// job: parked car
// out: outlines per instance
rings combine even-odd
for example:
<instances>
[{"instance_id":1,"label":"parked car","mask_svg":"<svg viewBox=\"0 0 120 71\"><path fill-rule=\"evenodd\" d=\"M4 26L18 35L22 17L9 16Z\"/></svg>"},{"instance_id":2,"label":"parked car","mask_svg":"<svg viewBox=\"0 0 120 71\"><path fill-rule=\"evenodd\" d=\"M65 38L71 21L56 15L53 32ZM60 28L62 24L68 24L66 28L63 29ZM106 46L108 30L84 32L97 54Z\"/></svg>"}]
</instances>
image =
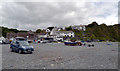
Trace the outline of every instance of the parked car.
<instances>
[{"instance_id":1,"label":"parked car","mask_svg":"<svg viewBox=\"0 0 120 71\"><path fill-rule=\"evenodd\" d=\"M40 40L37 40L38 43L40 43Z\"/></svg>"},{"instance_id":2,"label":"parked car","mask_svg":"<svg viewBox=\"0 0 120 71\"><path fill-rule=\"evenodd\" d=\"M79 46L82 46L82 42L80 41L76 41Z\"/></svg>"},{"instance_id":3,"label":"parked car","mask_svg":"<svg viewBox=\"0 0 120 71\"><path fill-rule=\"evenodd\" d=\"M92 42L90 42L86 44L90 47L94 47L94 43Z\"/></svg>"},{"instance_id":4,"label":"parked car","mask_svg":"<svg viewBox=\"0 0 120 71\"><path fill-rule=\"evenodd\" d=\"M90 47L94 47L94 43L93 42L89 42L81 41L83 43L81 44L85 46L86 45Z\"/></svg>"},{"instance_id":5,"label":"parked car","mask_svg":"<svg viewBox=\"0 0 120 71\"><path fill-rule=\"evenodd\" d=\"M44 40L42 41L40 42L42 43L48 43L48 40Z\"/></svg>"},{"instance_id":6,"label":"parked car","mask_svg":"<svg viewBox=\"0 0 120 71\"><path fill-rule=\"evenodd\" d=\"M16 40L11 42L10 47L11 52L15 51L16 52L21 53L19 54L26 53L32 53L34 50L33 46L29 45L29 43L28 42L23 40L24 41L20 41Z\"/></svg>"},{"instance_id":7,"label":"parked car","mask_svg":"<svg viewBox=\"0 0 120 71\"><path fill-rule=\"evenodd\" d=\"M5 39L7 40L0 40L0 44L9 44L10 43L9 40Z\"/></svg>"},{"instance_id":8,"label":"parked car","mask_svg":"<svg viewBox=\"0 0 120 71\"><path fill-rule=\"evenodd\" d=\"M4 43L3 40L0 40L0 44L3 44Z\"/></svg>"},{"instance_id":9,"label":"parked car","mask_svg":"<svg viewBox=\"0 0 120 71\"><path fill-rule=\"evenodd\" d=\"M93 41L88 39L86 42L91 42Z\"/></svg>"}]
</instances>

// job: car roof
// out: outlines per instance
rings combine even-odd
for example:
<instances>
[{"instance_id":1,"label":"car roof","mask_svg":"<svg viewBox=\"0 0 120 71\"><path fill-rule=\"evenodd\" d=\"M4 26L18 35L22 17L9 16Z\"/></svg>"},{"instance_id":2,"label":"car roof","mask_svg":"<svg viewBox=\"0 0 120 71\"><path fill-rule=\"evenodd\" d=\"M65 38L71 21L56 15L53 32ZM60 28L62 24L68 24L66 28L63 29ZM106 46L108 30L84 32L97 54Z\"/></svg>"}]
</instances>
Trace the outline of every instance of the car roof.
<instances>
[{"instance_id":1,"label":"car roof","mask_svg":"<svg viewBox=\"0 0 120 71\"><path fill-rule=\"evenodd\" d=\"M15 40L18 42L27 42L29 41L23 40Z\"/></svg>"},{"instance_id":2,"label":"car roof","mask_svg":"<svg viewBox=\"0 0 120 71\"><path fill-rule=\"evenodd\" d=\"M18 38L25 38L23 37L15 37Z\"/></svg>"}]
</instances>

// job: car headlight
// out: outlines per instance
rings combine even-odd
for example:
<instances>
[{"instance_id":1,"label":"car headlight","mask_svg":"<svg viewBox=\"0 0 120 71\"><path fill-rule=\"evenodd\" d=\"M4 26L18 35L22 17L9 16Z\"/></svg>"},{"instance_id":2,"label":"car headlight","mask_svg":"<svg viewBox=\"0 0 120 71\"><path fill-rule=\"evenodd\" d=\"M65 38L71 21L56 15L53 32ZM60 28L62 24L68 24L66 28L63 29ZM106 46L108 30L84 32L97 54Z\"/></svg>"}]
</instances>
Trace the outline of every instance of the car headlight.
<instances>
[{"instance_id":1,"label":"car headlight","mask_svg":"<svg viewBox=\"0 0 120 71\"><path fill-rule=\"evenodd\" d=\"M25 49L25 47L23 46L21 47Z\"/></svg>"}]
</instances>

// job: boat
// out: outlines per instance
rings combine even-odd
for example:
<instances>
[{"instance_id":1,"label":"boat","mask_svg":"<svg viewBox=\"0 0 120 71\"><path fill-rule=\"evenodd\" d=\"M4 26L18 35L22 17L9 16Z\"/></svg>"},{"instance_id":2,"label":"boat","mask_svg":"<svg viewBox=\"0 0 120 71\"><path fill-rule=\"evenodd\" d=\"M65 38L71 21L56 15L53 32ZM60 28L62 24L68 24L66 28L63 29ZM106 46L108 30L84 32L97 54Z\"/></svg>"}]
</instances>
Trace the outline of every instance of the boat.
<instances>
[{"instance_id":1,"label":"boat","mask_svg":"<svg viewBox=\"0 0 120 71\"><path fill-rule=\"evenodd\" d=\"M78 45L77 42L64 42L65 45L74 46Z\"/></svg>"}]
</instances>

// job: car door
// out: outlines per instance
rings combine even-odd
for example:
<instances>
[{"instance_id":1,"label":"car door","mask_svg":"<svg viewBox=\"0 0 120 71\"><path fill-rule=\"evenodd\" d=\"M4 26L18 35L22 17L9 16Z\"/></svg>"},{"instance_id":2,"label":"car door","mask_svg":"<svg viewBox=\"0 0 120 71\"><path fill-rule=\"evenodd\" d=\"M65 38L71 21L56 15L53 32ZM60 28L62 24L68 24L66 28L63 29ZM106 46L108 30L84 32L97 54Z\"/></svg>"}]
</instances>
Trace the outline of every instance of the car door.
<instances>
[{"instance_id":1,"label":"car door","mask_svg":"<svg viewBox=\"0 0 120 71\"><path fill-rule=\"evenodd\" d=\"M18 51L20 47L19 41L18 43L16 40L16 51Z\"/></svg>"},{"instance_id":2,"label":"car door","mask_svg":"<svg viewBox=\"0 0 120 71\"><path fill-rule=\"evenodd\" d=\"M19 49L19 44L16 42L15 41L14 47L15 51L18 51Z\"/></svg>"},{"instance_id":3,"label":"car door","mask_svg":"<svg viewBox=\"0 0 120 71\"><path fill-rule=\"evenodd\" d=\"M11 47L14 52L15 50L15 42L17 41L12 41L10 47Z\"/></svg>"},{"instance_id":4,"label":"car door","mask_svg":"<svg viewBox=\"0 0 120 71\"><path fill-rule=\"evenodd\" d=\"M16 41L13 41L12 45L13 51L17 51L17 45Z\"/></svg>"}]
</instances>

